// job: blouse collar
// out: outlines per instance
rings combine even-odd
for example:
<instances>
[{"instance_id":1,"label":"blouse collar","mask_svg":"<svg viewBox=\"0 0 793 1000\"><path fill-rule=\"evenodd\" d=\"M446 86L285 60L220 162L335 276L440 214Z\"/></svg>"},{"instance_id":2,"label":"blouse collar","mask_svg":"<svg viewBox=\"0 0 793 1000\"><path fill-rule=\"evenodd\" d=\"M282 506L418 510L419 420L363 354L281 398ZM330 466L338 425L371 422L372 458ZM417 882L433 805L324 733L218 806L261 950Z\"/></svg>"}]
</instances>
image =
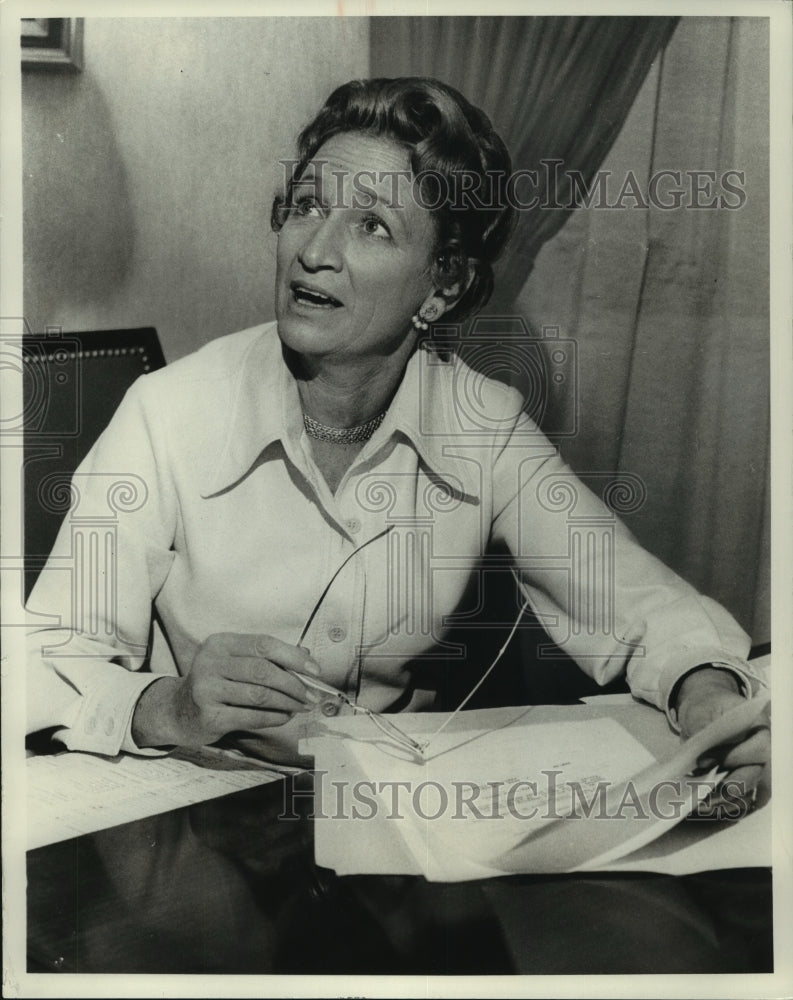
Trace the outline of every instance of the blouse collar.
<instances>
[{"instance_id":1,"label":"blouse collar","mask_svg":"<svg viewBox=\"0 0 793 1000\"><path fill-rule=\"evenodd\" d=\"M432 475L451 491L477 503L482 488L477 463L462 459L460 445L468 447L486 432L481 428L466 428L455 403L456 395L467 388L463 383L470 370L452 353L446 360L431 349L421 347L409 358L404 376L384 420L364 450L371 456L396 435L408 440ZM243 481L255 466L269 459L268 450L278 443L294 463L300 466L305 452L305 441L301 407L296 383L284 359L276 324L272 322L262 327L259 335L253 339L233 377L233 400L224 447L203 496L208 497L227 492Z\"/></svg>"}]
</instances>

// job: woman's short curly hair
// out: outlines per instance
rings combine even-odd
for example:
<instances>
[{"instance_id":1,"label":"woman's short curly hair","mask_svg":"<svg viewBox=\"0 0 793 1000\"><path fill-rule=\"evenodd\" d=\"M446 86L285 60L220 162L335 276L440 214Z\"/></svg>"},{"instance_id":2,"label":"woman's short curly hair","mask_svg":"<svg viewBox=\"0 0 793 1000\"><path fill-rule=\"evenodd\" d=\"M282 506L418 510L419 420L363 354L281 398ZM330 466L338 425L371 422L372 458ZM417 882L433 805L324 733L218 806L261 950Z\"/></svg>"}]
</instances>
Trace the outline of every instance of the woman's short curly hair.
<instances>
[{"instance_id":1,"label":"woman's short curly hair","mask_svg":"<svg viewBox=\"0 0 793 1000\"><path fill-rule=\"evenodd\" d=\"M407 147L422 204L430 209L436 222L437 242L433 264L433 279L439 288L449 288L459 281L464 285L471 267L474 277L462 297L443 317L443 321L460 320L484 306L493 290L493 264L508 240L514 216L504 192L512 168L509 153L487 116L455 89L432 78L406 77L391 79L354 80L335 89L314 119L301 131L297 141L297 160L286 195L275 198L271 221L276 232L282 227L284 206L290 203L291 187L321 146L337 133L357 132L386 137Z\"/></svg>"}]
</instances>

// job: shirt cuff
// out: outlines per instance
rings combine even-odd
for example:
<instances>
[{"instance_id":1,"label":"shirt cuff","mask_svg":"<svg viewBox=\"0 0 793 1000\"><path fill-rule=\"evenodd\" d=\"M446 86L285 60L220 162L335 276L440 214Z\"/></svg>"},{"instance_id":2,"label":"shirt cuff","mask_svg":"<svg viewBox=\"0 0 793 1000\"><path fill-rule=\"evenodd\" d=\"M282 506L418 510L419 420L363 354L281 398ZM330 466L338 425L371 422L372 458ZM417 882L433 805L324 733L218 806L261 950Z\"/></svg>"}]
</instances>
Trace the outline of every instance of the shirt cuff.
<instances>
[{"instance_id":1,"label":"shirt cuff","mask_svg":"<svg viewBox=\"0 0 793 1000\"><path fill-rule=\"evenodd\" d=\"M84 662L57 666L57 672L77 688L81 695L76 704L71 718L66 719L67 726L55 732L54 736L69 749L114 756L123 751L146 756L160 756L169 751L151 748L138 748L131 737L131 724L135 707L143 691L164 674L131 672L121 667L99 674L94 665Z\"/></svg>"},{"instance_id":2,"label":"shirt cuff","mask_svg":"<svg viewBox=\"0 0 793 1000\"><path fill-rule=\"evenodd\" d=\"M737 681L742 695L746 698L752 698L761 685L759 679L753 675L746 661L732 657L727 657L723 656L700 660L695 666L682 668L674 674L664 678L666 691L663 702L669 722L676 732L680 732L677 709L672 703L672 698L684 678L690 674L702 668L712 668L725 671L732 675Z\"/></svg>"}]
</instances>

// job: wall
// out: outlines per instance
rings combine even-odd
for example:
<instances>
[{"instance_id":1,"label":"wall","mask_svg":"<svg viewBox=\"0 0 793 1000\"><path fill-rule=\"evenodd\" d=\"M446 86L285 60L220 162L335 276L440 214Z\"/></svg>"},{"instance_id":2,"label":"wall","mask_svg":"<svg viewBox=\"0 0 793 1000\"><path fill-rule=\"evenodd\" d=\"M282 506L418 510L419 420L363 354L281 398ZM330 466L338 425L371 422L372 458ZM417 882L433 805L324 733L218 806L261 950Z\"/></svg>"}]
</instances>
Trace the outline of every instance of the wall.
<instances>
[{"instance_id":1,"label":"wall","mask_svg":"<svg viewBox=\"0 0 793 1000\"><path fill-rule=\"evenodd\" d=\"M294 136L335 85L368 71L368 23L366 18L120 18L85 19L84 71L74 76L29 72L23 78L24 238L25 315L36 331L52 325L77 330L156 325L169 362L215 337L273 317L274 239L269 226L269 207L279 176L278 159L292 155Z\"/></svg>"}]
</instances>

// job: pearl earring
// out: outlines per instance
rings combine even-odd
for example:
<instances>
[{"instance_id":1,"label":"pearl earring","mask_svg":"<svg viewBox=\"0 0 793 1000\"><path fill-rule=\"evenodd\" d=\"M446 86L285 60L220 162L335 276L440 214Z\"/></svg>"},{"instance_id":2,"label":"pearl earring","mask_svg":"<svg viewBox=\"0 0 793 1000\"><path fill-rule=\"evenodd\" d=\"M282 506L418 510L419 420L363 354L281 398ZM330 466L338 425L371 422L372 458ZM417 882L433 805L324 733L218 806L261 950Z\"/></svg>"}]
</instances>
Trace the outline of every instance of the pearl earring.
<instances>
[{"instance_id":1,"label":"pearl earring","mask_svg":"<svg viewBox=\"0 0 793 1000\"><path fill-rule=\"evenodd\" d=\"M436 301L432 300L422 307L420 311L420 317L424 320L432 322L439 316L441 310Z\"/></svg>"},{"instance_id":2,"label":"pearl earring","mask_svg":"<svg viewBox=\"0 0 793 1000\"><path fill-rule=\"evenodd\" d=\"M417 330L427 330L430 323L440 316L442 311L441 305L436 299L432 299L425 303L420 309L418 314L412 317L412 323Z\"/></svg>"}]
</instances>

